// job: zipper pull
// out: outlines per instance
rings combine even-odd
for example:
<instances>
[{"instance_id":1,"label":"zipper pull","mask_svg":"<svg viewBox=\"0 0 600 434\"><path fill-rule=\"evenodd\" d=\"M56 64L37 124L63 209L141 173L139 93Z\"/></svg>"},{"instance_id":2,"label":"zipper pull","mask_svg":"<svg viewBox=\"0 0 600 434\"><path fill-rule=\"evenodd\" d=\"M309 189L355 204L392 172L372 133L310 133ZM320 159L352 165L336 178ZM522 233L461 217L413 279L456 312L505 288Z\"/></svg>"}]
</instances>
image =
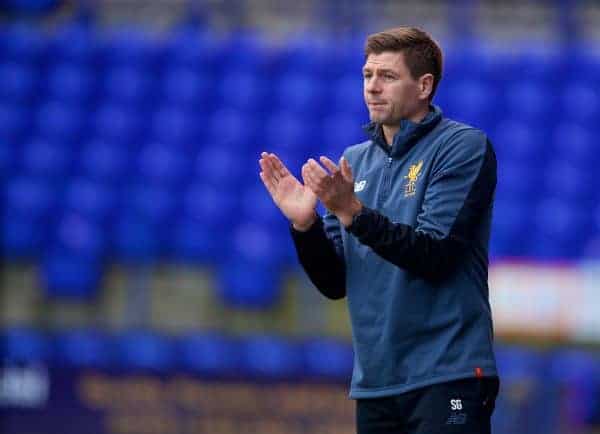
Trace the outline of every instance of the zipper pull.
<instances>
[{"instance_id":1,"label":"zipper pull","mask_svg":"<svg viewBox=\"0 0 600 434\"><path fill-rule=\"evenodd\" d=\"M391 166L392 164L393 159L392 157L388 157L388 165Z\"/></svg>"}]
</instances>

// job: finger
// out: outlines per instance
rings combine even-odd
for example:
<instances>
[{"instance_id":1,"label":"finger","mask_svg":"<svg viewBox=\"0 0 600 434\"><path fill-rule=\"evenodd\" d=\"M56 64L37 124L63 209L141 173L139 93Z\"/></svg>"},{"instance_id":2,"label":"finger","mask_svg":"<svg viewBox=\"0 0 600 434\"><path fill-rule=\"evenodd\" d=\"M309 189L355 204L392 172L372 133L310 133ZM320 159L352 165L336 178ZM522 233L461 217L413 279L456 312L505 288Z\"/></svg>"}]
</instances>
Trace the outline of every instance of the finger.
<instances>
[{"instance_id":1,"label":"finger","mask_svg":"<svg viewBox=\"0 0 600 434\"><path fill-rule=\"evenodd\" d=\"M275 171L272 166L268 160L268 158L263 158L259 160L259 164L265 177L270 181L275 183L279 181L279 179L275 172Z\"/></svg>"},{"instance_id":2,"label":"finger","mask_svg":"<svg viewBox=\"0 0 600 434\"><path fill-rule=\"evenodd\" d=\"M321 156L320 159L321 163L327 168L332 175L336 175L340 170L340 168L331 160L325 156Z\"/></svg>"},{"instance_id":3,"label":"finger","mask_svg":"<svg viewBox=\"0 0 600 434\"><path fill-rule=\"evenodd\" d=\"M318 197L318 193L320 190L318 183L315 179L311 173L311 171L307 164L304 164L301 172L304 184L314 192Z\"/></svg>"},{"instance_id":4,"label":"finger","mask_svg":"<svg viewBox=\"0 0 600 434\"><path fill-rule=\"evenodd\" d=\"M280 177L279 172L275 167L274 163L272 159L268 153L264 152L260 155L263 157L262 159L261 167L266 174L273 179L278 182Z\"/></svg>"},{"instance_id":5,"label":"finger","mask_svg":"<svg viewBox=\"0 0 600 434\"><path fill-rule=\"evenodd\" d=\"M347 182L353 182L353 177L352 170L347 160L342 156L340 159L340 163L341 171L342 175Z\"/></svg>"},{"instance_id":6,"label":"finger","mask_svg":"<svg viewBox=\"0 0 600 434\"><path fill-rule=\"evenodd\" d=\"M320 178L325 177L329 177L329 175L325 169L315 160L311 158L308 161L309 166L313 174L320 177Z\"/></svg>"},{"instance_id":7,"label":"finger","mask_svg":"<svg viewBox=\"0 0 600 434\"><path fill-rule=\"evenodd\" d=\"M271 196L273 199L276 193L276 187L274 183L269 179L265 176L264 172L260 172L260 174L259 175L265 187Z\"/></svg>"},{"instance_id":8,"label":"finger","mask_svg":"<svg viewBox=\"0 0 600 434\"><path fill-rule=\"evenodd\" d=\"M290 174L290 173L286 166L285 165L276 154L272 153L269 156L274 168L277 172L279 176L279 177L283 177Z\"/></svg>"}]
</instances>

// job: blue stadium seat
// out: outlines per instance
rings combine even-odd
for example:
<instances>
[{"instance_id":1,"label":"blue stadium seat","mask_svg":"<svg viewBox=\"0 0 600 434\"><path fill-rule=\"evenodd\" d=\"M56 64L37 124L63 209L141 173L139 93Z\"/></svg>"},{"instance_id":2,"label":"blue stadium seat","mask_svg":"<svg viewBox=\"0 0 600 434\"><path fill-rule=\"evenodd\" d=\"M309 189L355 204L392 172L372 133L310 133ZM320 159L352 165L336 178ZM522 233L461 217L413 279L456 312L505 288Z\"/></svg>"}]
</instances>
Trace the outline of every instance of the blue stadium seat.
<instances>
[{"instance_id":1,"label":"blue stadium seat","mask_svg":"<svg viewBox=\"0 0 600 434\"><path fill-rule=\"evenodd\" d=\"M213 96L215 91L212 77L201 70L197 70L189 68L173 67L166 70L162 80L162 96L166 104L176 107L193 110L195 112L199 111L205 113L214 108Z\"/></svg>"},{"instance_id":2,"label":"blue stadium seat","mask_svg":"<svg viewBox=\"0 0 600 434\"><path fill-rule=\"evenodd\" d=\"M59 253L63 252L67 254L95 261L103 255L106 251L108 243L108 238L104 227L95 221L89 220L82 216L77 214L70 214L66 213L57 217L53 225L49 248L51 254L55 252Z\"/></svg>"},{"instance_id":3,"label":"blue stadium seat","mask_svg":"<svg viewBox=\"0 0 600 434\"><path fill-rule=\"evenodd\" d=\"M131 67L117 67L119 68L109 69L106 73L103 96L112 103L125 104L137 107L148 101L155 89L155 86L145 70Z\"/></svg>"},{"instance_id":4,"label":"blue stadium seat","mask_svg":"<svg viewBox=\"0 0 600 434\"><path fill-rule=\"evenodd\" d=\"M446 111L448 116L482 129L486 129L493 124L495 119L494 114L502 111L503 109L496 94L495 88L485 81L460 80L446 85L445 94L447 99L445 105L441 109Z\"/></svg>"},{"instance_id":5,"label":"blue stadium seat","mask_svg":"<svg viewBox=\"0 0 600 434\"><path fill-rule=\"evenodd\" d=\"M207 226L205 222L188 217L183 217L174 221L170 228L167 238L168 248L171 260L175 262L193 264L208 264L215 265L224 260L229 252L228 249L229 243L226 229L223 227Z\"/></svg>"},{"instance_id":6,"label":"blue stadium seat","mask_svg":"<svg viewBox=\"0 0 600 434\"><path fill-rule=\"evenodd\" d=\"M0 158L0 164L3 174L7 174L16 162L16 155L22 140L27 134L31 120L28 112L18 105L5 104L0 103L0 145L3 149Z\"/></svg>"},{"instance_id":7,"label":"blue stadium seat","mask_svg":"<svg viewBox=\"0 0 600 434\"><path fill-rule=\"evenodd\" d=\"M181 215L196 221L204 227L209 228L213 230L217 229L225 231L229 231L232 223L238 220L237 214L238 210L238 197L237 190L209 185L203 182L198 182L193 184L185 191L182 206L180 212Z\"/></svg>"},{"instance_id":8,"label":"blue stadium seat","mask_svg":"<svg viewBox=\"0 0 600 434\"><path fill-rule=\"evenodd\" d=\"M157 226L147 221L141 221L139 217L129 214L125 214L118 217L111 232L112 238L112 248L111 252L114 256L116 260L127 263L144 264L151 264L156 262L160 257L163 252L164 243L163 234ZM161 228L165 230L168 228Z\"/></svg>"},{"instance_id":9,"label":"blue stadium seat","mask_svg":"<svg viewBox=\"0 0 600 434\"><path fill-rule=\"evenodd\" d=\"M58 62L71 62L82 66L91 67L98 65L98 61L100 45L94 28L83 25L71 24L69 25L59 26L50 41L50 56L49 60L54 60Z\"/></svg>"},{"instance_id":10,"label":"blue stadium seat","mask_svg":"<svg viewBox=\"0 0 600 434\"><path fill-rule=\"evenodd\" d=\"M285 110L283 111L272 111L265 120L263 137L259 146L258 151L267 150L273 147L284 147L301 152L314 146L315 130L319 129L317 123L305 115L301 115ZM320 132L317 137L322 138Z\"/></svg>"},{"instance_id":11,"label":"blue stadium seat","mask_svg":"<svg viewBox=\"0 0 600 434\"><path fill-rule=\"evenodd\" d=\"M2 330L0 334L0 357L4 362L22 364L46 362L49 358L50 347L46 338L43 334L38 331L29 328L19 327L15 327Z\"/></svg>"},{"instance_id":12,"label":"blue stadium seat","mask_svg":"<svg viewBox=\"0 0 600 434\"><path fill-rule=\"evenodd\" d=\"M129 165L129 154L128 149L115 143L107 142L100 140L93 140L86 145L82 150L77 165L82 175L96 181L108 183L118 183L128 171Z\"/></svg>"},{"instance_id":13,"label":"blue stadium seat","mask_svg":"<svg viewBox=\"0 0 600 434\"><path fill-rule=\"evenodd\" d=\"M549 198L541 201L536 207L533 217L533 226L529 229L531 236L528 254L536 258L554 260L565 258L578 258L582 256L583 242L586 235L584 231L575 229L588 227L588 216L585 210L574 207L572 203L555 198Z\"/></svg>"},{"instance_id":14,"label":"blue stadium seat","mask_svg":"<svg viewBox=\"0 0 600 434\"><path fill-rule=\"evenodd\" d=\"M591 127L597 127L597 121L600 116L600 92L598 88L600 81L596 82L583 82L580 80L565 83L558 107L560 107L560 117L584 124Z\"/></svg>"},{"instance_id":15,"label":"blue stadium seat","mask_svg":"<svg viewBox=\"0 0 600 434\"><path fill-rule=\"evenodd\" d=\"M518 163L541 167L544 163L544 159L539 157L547 154L547 140L544 134L545 129L517 118L512 119L507 119L499 120L496 127L491 131L490 136L491 140L494 145L498 158L499 164L510 160Z\"/></svg>"},{"instance_id":16,"label":"blue stadium seat","mask_svg":"<svg viewBox=\"0 0 600 434\"><path fill-rule=\"evenodd\" d=\"M566 122L557 124L552 133L551 139L552 143L552 155L556 158L569 163L579 166L580 170L587 170L595 168L600 158L596 149L596 144L594 138L597 133L595 129L590 128L586 128L575 122Z\"/></svg>"},{"instance_id":17,"label":"blue stadium seat","mask_svg":"<svg viewBox=\"0 0 600 434\"><path fill-rule=\"evenodd\" d=\"M37 217L19 215L18 213L4 211L0 236L0 245L2 256L6 259L15 261L33 259L39 255L46 240L48 229L48 223Z\"/></svg>"},{"instance_id":18,"label":"blue stadium seat","mask_svg":"<svg viewBox=\"0 0 600 434\"><path fill-rule=\"evenodd\" d=\"M319 338L310 340L303 345L305 372L309 377L322 378L332 380L347 380L352 376L353 362L353 351L350 343L326 338Z\"/></svg>"},{"instance_id":19,"label":"blue stadium seat","mask_svg":"<svg viewBox=\"0 0 600 434\"><path fill-rule=\"evenodd\" d=\"M115 31L107 32L99 39L99 44L101 48L103 62L111 67L129 67L146 71L147 74L151 74L152 70L161 59L160 40L151 32L130 26L118 27Z\"/></svg>"},{"instance_id":20,"label":"blue stadium seat","mask_svg":"<svg viewBox=\"0 0 600 434\"><path fill-rule=\"evenodd\" d=\"M49 71L47 86L47 93L50 98L59 102L76 106L86 103L95 95L97 78L91 68L73 63L60 63Z\"/></svg>"},{"instance_id":21,"label":"blue stadium seat","mask_svg":"<svg viewBox=\"0 0 600 434\"><path fill-rule=\"evenodd\" d=\"M63 202L63 208L67 213L72 212L80 215L95 222L104 223L114 214L117 203L117 196L116 191L100 183L83 178L73 180L66 186L66 190Z\"/></svg>"},{"instance_id":22,"label":"blue stadium seat","mask_svg":"<svg viewBox=\"0 0 600 434\"><path fill-rule=\"evenodd\" d=\"M37 115L37 134L47 140L62 143L78 143L84 131L85 123L87 119L85 110L75 105L52 101L46 103L41 106Z\"/></svg>"},{"instance_id":23,"label":"blue stadium seat","mask_svg":"<svg viewBox=\"0 0 600 434\"><path fill-rule=\"evenodd\" d=\"M90 299L95 297L98 293L103 273L103 265L99 258L93 258L81 256L75 251L62 250L61 252L52 252L45 257L42 262L40 272L40 276L41 284L46 294L51 297L71 299Z\"/></svg>"},{"instance_id":24,"label":"blue stadium seat","mask_svg":"<svg viewBox=\"0 0 600 434\"><path fill-rule=\"evenodd\" d=\"M21 25L16 25L12 26L4 26L0 31L0 60L9 61L33 65L42 61L47 43L47 39L44 33L39 31L35 26Z\"/></svg>"},{"instance_id":25,"label":"blue stadium seat","mask_svg":"<svg viewBox=\"0 0 600 434\"><path fill-rule=\"evenodd\" d=\"M223 188L234 187L245 183L247 179L246 176L248 170L253 169L257 175L259 171L258 160L261 156L257 154L254 160L239 158L236 151L228 147L222 146L208 145L200 150L194 161L193 172L192 178L201 184L210 185ZM250 165L249 161L255 162L256 166L248 167Z\"/></svg>"},{"instance_id":26,"label":"blue stadium seat","mask_svg":"<svg viewBox=\"0 0 600 434\"><path fill-rule=\"evenodd\" d=\"M230 338L214 333L206 333L186 334L179 339L176 346L176 350L179 362L178 364L184 371L202 375L212 379L222 377L229 377L239 375L240 357L240 343Z\"/></svg>"},{"instance_id":27,"label":"blue stadium seat","mask_svg":"<svg viewBox=\"0 0 600 434\"><path fill-rule=\"evenodd\" d=\"M122 196L123 204L123 211L137 217L140 222L147 222L153 224L163 224L172 216L175 209L177 198L174 192L160 185L155 186L148 183L141 183L132 186L124 191Z\"/></svg>"},{"instance_id":28,"label":"blue stadium seat","mask_svg":"<svg viewBox=\"0 0 600 434\"><path fill-rule=\"evenodd\" d=\"M364 101L363 90L363 84L360 69L353 73L345 75L337 79L332 85L332 95L330 100L327 100L327 107L331 107L335 113L345 114L357 117L360 126L368 122L368 112Z\"/></svg>"},{"instance_id":29,"label":"blue stadium seat","mask_svg":"<svg viewBox=\"0 0 600 434\"><path fill-rule=\"evenodd\" d=\"M245 218L234 227L230 228L231 234L231 240L230 251L233 258L236 258L243 262L251 262L258 266L267 267L280 266L287 263L295 254L293 248L293 244L287 228L289 224L282 215L277 217L281 219L281 226L276 226L272 223L270 224Z\"/></svg>"},{"instance_id":30,"label":"blue stadium seat","mask_svg":"<svg viewBox=\"0 0 600 434\"><path fill-rule=\"evenodd\" d=\"M323 85L319 79L308 74L304 75L298 73L284 76L274 83L274 102L280 108L289 110L296 113L310 113L316 116L323 112L326 105L324 99Z\"/></svg>"},{"instance_id":31,"label":"blue stadium seat","mask_svg":"<svg viewBox=\"0 0 600 434\"><path fill-rule=\"evenodd\" d=\"M77 368L92 369L104 369L109 368L114 361L114 346L112 341L109 336L99 330L85 329L75 329L58 332L54 335L52 340L53 352L53 361L62 366L68 366Z\"/></svg>"},{"instance_id":32,"label":"blue stadium seat","mask_svg":"<svg viewBox=\"0 0 600 434\"><path fill-rule=\"evenodd\" d=\"M525 257L529 251L531 241L529 236L531 229L534 206L529 200L523 199L519 199L515 200L509 197L499 197L495 202L492 223L492 231L490 245L490 256L495 259L504 258L521 257Z\"/></svg>"},{"instance_id":33,"label":"blue stadium seat","mask_svg":"<svg viewBox=\"0 0 600 434\"><path fill-rule=\"evenodd\" d=\"M299 346L287 340L281 338L268 336L249 336L243 344L242 359L242 371L254 378L279 379L293 378L302 374L302 355Z\"/></svg>"},{"instance_id":34,"label":"blue stadium seat","mask_svg":"<svg viewBox=\"0 0 600 434\"><path fill-rule=\"evenodd\" d=\"M131 146L139 142L143 136L142 119L139 112L126 106L109 104L99 108L94 114L93 125L93 137L126 146Z\"/></svg>"},{"instance_id":35,"label":"blue stadium seat","mask_svg":"<svg viewBox=\"0 0 600 434\"><path fill-rule=\"evenodd\" d=\"M167 51L167 55L170 63L179 67L186 67L211 73L218 71L227 53L224 46L224 42L208 32L184 30L174 33L168 42Z\"/></svg>"},{"instance_id":36,"label":"blue stadium seat","mask_svg":"<svg viewBox=\"0 0 600 434\"><path fill-rule=\"evenodd\" d=\"M38 138L24 144L21 166L22 173L30 176L45 177L51 181L57 181L66 176L71 168L73 155L71 149L63 143L56 141L48 141L44 138Z\"/></svg>"},{"instance_id":37,"label":"blue stadium seat","mask_svg":"<svg viewBox=\"0 0 600 434\"><path fill-rule=\"evenodd\" d=\"M219 104L223 106L245 111L250 113L262 111L270 98L270 90L266 81L261 76L251 72L232 70L234 71L227 71L223 77L218 80L217 89L219 100Z\"/></svg>"},{"instance_id":38,"label":"blue stadium seat","mask_svg":"<svg viewBox=\"0 0 600 434\"><path fill-rule=\"evenodd\" d=\"M223 107L219 106L208 119L208 129L207 134L203 139L202 145L209 147L215 147L222 148L228 151L231 155L235 155L233 151L240 151L247 150L250 144L254 144L262 138L257 134L260 126L260 118L251 115L235 109Z\"/></svg>"},{"instance_id":39,"label":"blue stadium seat","mask_svg":"<svg viewBox=\"0 0 600 434\"><path fill-rule=\"evenodd\" d=\"M543 185L544 181L544 171L523 161L508 160L499 162L498 180L496 197L514 201L522 200L520 201L536 200L544 189Z\"/></svg>"},{"instance_id":40,"label":"blue stadium seat","mask_svg":"<svg viewBox=\"0 0 600 434\"><path fill-rule=\"evenodd\" d=\"M200 131L198 120L198 114L191 110L184 110L170 106L167 106L157 111L154 116L152 122L152 140L171 148L179 148L179 153L192 148L199 139Z\"/></svg>"},{"instance_id":41,"label":"blue stadium seat","mask_svg":"<svg viewBox=\"0 0 600 434\"><path fill-rule=\"evenodd\" d=\"M505 97L506 111L516 118L528 123L533 122L543 123L552 121L550 114L552 109L557 103L555 96L555 89L551 87L544 87L542 83L523 82L519 79L514 83L509 85L504 92Z\"/></svg>"},{"instance_id":42,"label":"blue stadium seat","mask_svg":"<svg viewBox=\"0 0 600 434\"><path fill-rule=\"evenodd\" d=\"M260 181L250 185L239 193L241 198L240 205L240 215L242 221L250 221L269 228L274 231L279 230L285 231L288 223L284 216L274 203L268 192Z\"/></svg>"},{"instance_id":43,"label":"blue stadium seat","mask_svg":"<svg viewBox=\"0 0 600 434\"><path fill-rule=\"evenodd\" d=\"M9 101L14 103L23 104L31 103L34 98L35 94L38 89L37 74L37 70L29 66L9 63L10 64L0 64L0 101L7 102Z\"/></svg>"},{"instance_id":44,"label":"blue stadium seat","mask_svg":"<svg viewBox=\"0 0 600 434\"><path fill-rule=\"evenodd\" d=\"M365 141L369 138L362 126L368 122L368 117L361 117L356 115L344 114L334 114L323 119L319 131L319 142L312 148L314 153L312 158L324 155L333 160L337 165L344 149L348 147ZM327 154L323 153L326 149L334 152Z\"/></svg>"},{"instance_id":45,"label":"blue stadium seat","mask_svg":"<svg viewBox=\"0 0 600 434\"><path fill-rule=\"evenodd\" d=\"M246 261L233 257L231 260L221 263L217 270L217 292L221 300L227 305L233 307L258 310L271 308L280 300L281 290L281 279L280 272L273 266L269 266L262 262Z\"/></svg>"},{"instance_id":46,"label":"blue stadium seat","mask_svg":"<svg viewBox=\"0 0 600 434\"><path fill-rule=\"evenodd\" d=\"M57 193L54 187L50 185L42 179L22 176L9 180L5 185L4 208L5 212L10 213L24 217L29 216L47 218L53 212L57 203Z\"/></svg>"},{"instance_id":47,"label":"blue stadium seat","mask_svg":"<svg viewBox=\"0 0 600 434\"><path fill-rule=\"evenodd\" d=\"M547 166L544 170L542 180L542 197L556 196L571 204L573 207L591 211L591 207L596 201L599 183L595 180L593 172L586 170L582 167L564 160L560 158L548 158Z\"/></svg>"},{"instance_id":48,"label":"blue stadium seat","mask_svg":"<svg viewBox=\"0 0 600 434\"><path fill-rule=\"evenodd\" d=\"M141 150L139 155L138 166L139 175L142 182L169 187L181 182L188 174L188 165L183 152L166 145L160 144L150 144Z\"/></svg>"},{"instance_id":49,"label":"blue stadium seat","mask_svg":"<svg viewBox=\"0 0 600 434\"><path fill-rule=\"evenodd\" d=\"M117 364L121 369L130 370L141 370L159 372L165 372L175 364L174 343L169 338L152 332L139 330L132 330L119 335L116 341L116 360Z\"/></svg>"}]
</instances>

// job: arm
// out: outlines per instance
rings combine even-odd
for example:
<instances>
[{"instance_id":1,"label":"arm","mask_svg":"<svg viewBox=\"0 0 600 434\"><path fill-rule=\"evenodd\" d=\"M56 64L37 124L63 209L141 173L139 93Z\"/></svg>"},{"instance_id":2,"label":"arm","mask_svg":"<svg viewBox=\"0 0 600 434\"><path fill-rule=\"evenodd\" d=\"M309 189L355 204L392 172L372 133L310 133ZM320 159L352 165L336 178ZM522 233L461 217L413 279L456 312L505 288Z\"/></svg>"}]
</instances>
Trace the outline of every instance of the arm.
<instances>
[{"instance_id":1,"label":"arm","mask_svg":"<svg viewBox=\"0 0 600 434\"><path fill-rule=\"evenodd\" d=\"M342 242L339 223L336 217L328 213L324 218L318 218L307 231L302 232L290 227L291 234L295 245L299 260L311 281L324 296L331 299L340 299L346 296L345 277L345 267Z\"/></svg>"},{"instance_id":2,"label":"arm","mask_svg":"<svg viewBox=\"0 0 600 434\"><path fill-rule=\"evenodd\" d=\"M466 250L480 219L491 203L496 183L496 160L491 145L481 133L471 130L457 135L452 142L442 150L426 191L422 211L418 217L416 228L402 224L393 223L386 217L375 211L365 207L352 221L347 230L358 238L360 242L371 247L379 255L390 262L429 280L441 280L454 270L460 258Z\"/></svg>"}]
</instances>

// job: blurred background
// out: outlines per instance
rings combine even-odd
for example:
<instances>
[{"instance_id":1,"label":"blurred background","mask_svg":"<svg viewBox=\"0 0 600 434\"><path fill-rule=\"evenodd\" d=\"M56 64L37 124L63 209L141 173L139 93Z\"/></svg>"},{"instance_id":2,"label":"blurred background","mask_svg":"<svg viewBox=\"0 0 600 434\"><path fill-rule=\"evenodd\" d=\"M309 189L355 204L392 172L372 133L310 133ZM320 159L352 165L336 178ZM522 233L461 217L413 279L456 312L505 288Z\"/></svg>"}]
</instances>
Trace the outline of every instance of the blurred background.
<instances>
[{"instance_id":1,"label":"blurred background","mask_svg":"<svg viewBox=\"0 0 600 434\"><path fill-rule=\"evenodd\" d=\"M495 145L500 165L491 250L490 286L502 387L493 421L498 434L600 433L600 179L595 172L600 156L594 144L600 132L600 5L599 1L429 1L110 0L2 0L0 18L0 149L2 281L0 292L0 431L5 434L354 433L354 405L346 396L353 362L346 302L322 299L298 267L286 224L259 183L257 160L262 149L278 153L296 173L305 159L323 154L337 159L346 146L366 140L360 126L368 121L362 98L363 43L367 34L398 25L420 25L438 40L445 51L445 73L435 100L445 114L485 130Z\"/></svg>"}]
</instances>

